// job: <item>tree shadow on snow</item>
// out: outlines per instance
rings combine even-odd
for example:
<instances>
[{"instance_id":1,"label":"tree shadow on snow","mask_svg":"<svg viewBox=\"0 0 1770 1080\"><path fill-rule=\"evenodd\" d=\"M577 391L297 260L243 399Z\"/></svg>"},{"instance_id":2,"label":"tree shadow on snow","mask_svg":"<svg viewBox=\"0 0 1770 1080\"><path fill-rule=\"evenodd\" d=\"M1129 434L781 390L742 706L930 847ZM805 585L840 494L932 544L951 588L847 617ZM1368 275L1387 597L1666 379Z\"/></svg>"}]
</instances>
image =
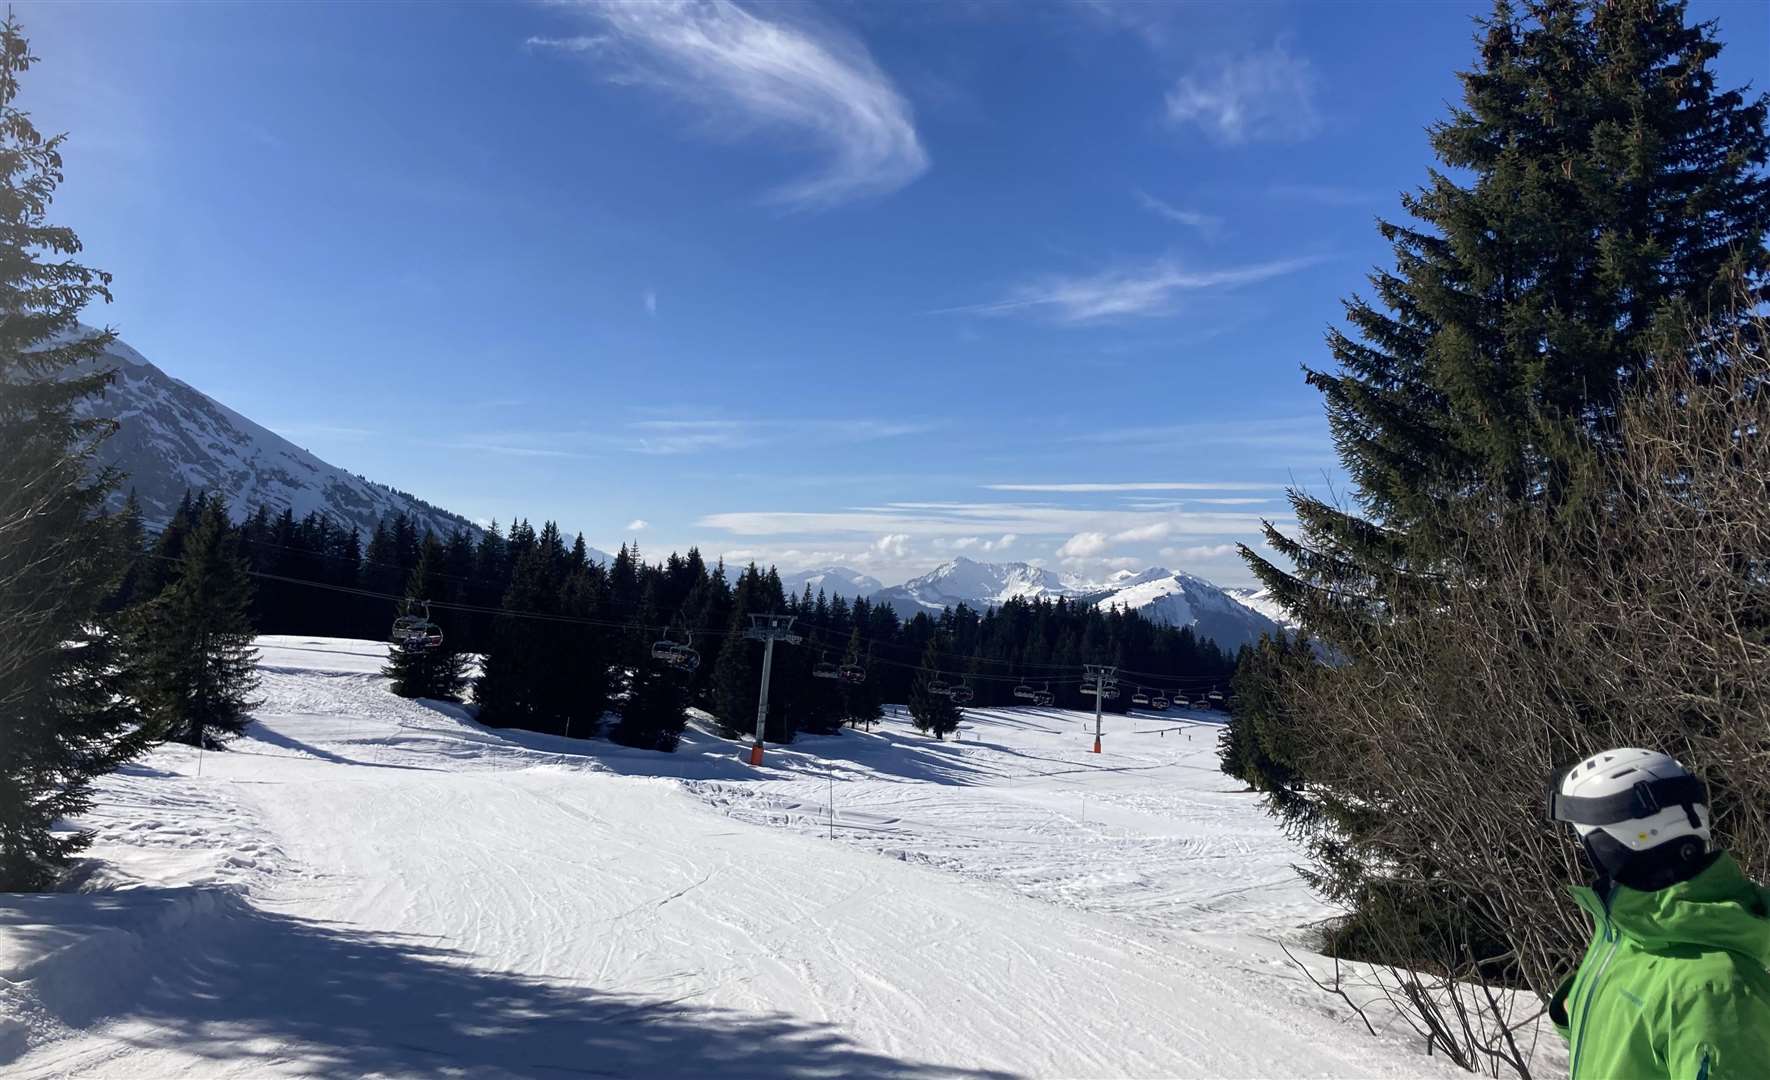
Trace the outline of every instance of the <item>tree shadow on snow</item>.
<instances>
[{"instance_id":1,"label":"tree shadow on snow","mask_svg":"<svg viewBox=\"0 0 1770 1080\"><path fill-rule=\"evenodd\" d=\"M660 999L613 993L517 974L470 967L471 957L409 937L370 933L268 913L228 896L197 931L150 948L151 979L111 1019L121 1023L109 1033L139 1048L171 1048L238 1069L262 1054L265 1069L297 1061L303 1070L326 1075L397 1075L453 1073L535 1076L728 1076L803 1079L844 1076L1005 1078L1012 1074L905 1061L861 1048L826 1024L782 1014L752 1014L695 1006L691 1000L706 987L688 986L681 997ZM136 889L133 904L149 898Z\"/></svg>"},{"instance_id":2,"label":"tree shadow on snow","mask_svg":"<svg viewBox=\"0 0 1770 1080\"><path fill-rule=\"evenodd\" d=\"M254 741L293 751L300 755L335 764L410 771L436 772L440 770L428 767L369 761L352 758L318 747L268 726L261 722L255 722L247 728L242 739L230 745L233 751L251 753L246 748Z\"/></svg>"}]
</instances>

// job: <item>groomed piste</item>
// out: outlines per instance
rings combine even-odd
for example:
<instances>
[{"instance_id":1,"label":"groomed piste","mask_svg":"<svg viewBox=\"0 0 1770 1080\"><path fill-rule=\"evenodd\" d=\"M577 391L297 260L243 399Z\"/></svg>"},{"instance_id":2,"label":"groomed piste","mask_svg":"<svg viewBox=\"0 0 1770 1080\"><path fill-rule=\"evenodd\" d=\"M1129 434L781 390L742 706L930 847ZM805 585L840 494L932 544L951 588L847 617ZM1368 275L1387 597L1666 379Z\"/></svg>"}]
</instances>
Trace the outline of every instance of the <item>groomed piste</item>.
<instances>
[{"instance_id":1,"label":"groomed piste","mask_svg":"<svg viewBox=\"0 0 1770 1080\"><path fill-rule=\"evenodd\" d=\"M385 645L337 639L262 638L263 703L247 736L220 754L167 745L100 785L86 892L14 897L0 907L0 1066L11 1076L524 1075L1302 1077L1458 1075L1394 1032L1376 1037L1286 960L1277 942L1301 942L1300 925L1327 914L1290 869L1297 854L1254 800L1215 768L1216 725L1199 713L1108 718L1104 754L1091 754L1093 716L1051 709L968 710L957 741L933 742L893 709L877 728L771 748L760 770L743 763L744 748L693 727L674 756L480 727L461 708L397 699L379 676Z\"/></svg>"}]
</instances>

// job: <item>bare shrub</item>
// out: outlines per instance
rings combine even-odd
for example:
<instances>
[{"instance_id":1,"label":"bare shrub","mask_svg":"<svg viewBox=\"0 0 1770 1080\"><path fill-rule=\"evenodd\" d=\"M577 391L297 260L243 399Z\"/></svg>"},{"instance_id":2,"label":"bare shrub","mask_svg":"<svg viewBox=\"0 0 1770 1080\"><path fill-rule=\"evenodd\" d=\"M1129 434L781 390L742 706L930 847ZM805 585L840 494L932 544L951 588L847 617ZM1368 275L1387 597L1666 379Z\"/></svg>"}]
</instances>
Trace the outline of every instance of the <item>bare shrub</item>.
<instances>
[{"instance_id":1,"label":"bare shrub","mask_svg":"<svg viewBox=\"0 0 1770 1080\"><path fill-rule=\"evenodd\" d=\"M1389 983L1430 1041L1472 1071L1528 1070L1509 1033L1516 1025L1498 1000L1481 1022L1470 1022L1451 987L1504 982L1547 995L1576 960L1590 930L1562 887L1584 875L1572 836L1542 821L1544 784L1551 771L1608 746L1644 746L1673 754L1704 778L1711 790L1717 836L1754 878L1770 873L1770 362L1763 347L1770 328L1761 317L1720 341L1697 335L1697 356L1656 366L1630 392L1604 445L1585 446L1569 480L1580 496L1551 506L1530 497L1477 499L1444 512L1465 577L1413 573L1382 584L1390 603L1364 649L1337 666L1318 665L1288 681L1288 734L1306 768L1297 793L1312 809L1290 819L1312 852L1311 881L1354 913L1329 941L1341 953L1410 969Z\"/></svg>"}]
</instances>

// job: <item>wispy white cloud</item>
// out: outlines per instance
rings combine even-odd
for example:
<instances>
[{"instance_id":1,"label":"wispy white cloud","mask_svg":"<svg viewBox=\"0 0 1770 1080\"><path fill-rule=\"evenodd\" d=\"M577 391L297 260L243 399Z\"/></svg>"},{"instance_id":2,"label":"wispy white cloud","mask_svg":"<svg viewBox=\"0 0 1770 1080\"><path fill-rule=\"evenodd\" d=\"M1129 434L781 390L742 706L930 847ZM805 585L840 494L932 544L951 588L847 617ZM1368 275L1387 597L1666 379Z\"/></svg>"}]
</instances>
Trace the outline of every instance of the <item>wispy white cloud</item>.
<instances>
[{"instance_id":1,"label":"wispy white cloud","mask_svg":"<svg viewBox=\"0 0 1770 1080\"><path fill-rule=\"evenodd\" d=\"M1082 493L1161 491L1211 491L1280 490L1286 485L1267 482L1241 482L1212 481L1208 482L1121 482L1099 483L998 483L982 485L987 490L1019 492Z\"/></svg>"},{"instance_id":2,"label":"wispy white cloud","mask_svg":"<svg viewBox=\"0 0 1770 1080\"><path fill-rule=\"evenodd\" d=\"M1307 453L1321 453L1332 449L1331 434L1323 414L1316 413L1289 417L1268 417L1180 424L1119 427L1072 436L1069 441L1095 444L1137 446L1145 449L1194 448L1205 446L1232 446ZM1238 485L1220 490L1266 490L1284 487L1277 484Z\"/></svg>"},{"instance_id":3,"label":"wispy white cloud","mask_svg":"<svg viewBox=\"0 0 1770 1080\"><path fill-rule=\"evenodd\" d=\"M626 425L631 437L621 440L621 448L631 452L655 455L676 455L746 448L789 441L809 445L841 445L889 439L924 433L937 426L931 422L891 418L799 419L765 419L716 417L678 417L634 421Z\"/></svg>"},{"instance_id":4,"label":"wispy white cloud","mask_svg":"<svg viewBox=\"0 0 1770 1080\"><path fill-rule=\"evenodd\" d=\"M1166 520L1119 531L1112 536L1112 541L1116 543L1136 543L1158 541L1166 538L1172 531L1172 524Z\"/></svg>"},{"instance_id":5,"label":"wispy white cloud","mask_svg":"<svg viewBox=\"0 0 1770 1080\"><path fill-rule=\"evenodd\" d=\"M991 315L1022 313L1044 313L1064 323L1084 323L1118 318L1159 316L1171 313L1184 293L1249 285L1289 274L1326 261L1323 255L1272 260L1238 267L1191 271L1170 258L1127 269L1115 269L1089 275L1048 277L1019 287L1005 299L994 302L941 309L933 313L965 313Z\"/></svg>"},{"instance_id":6,"label":"wispy white cloud","mask_svg":"<svg viewBox=\"0 0 1770 1080\"><path fill-rule=\"evenodd\" d=\"M589 455L557 448L527 445L519 445L472 441L450 441L436 444L451 449L458 449L509 456L520 457L568 459L584 459Z\"/></svg>"},{"instance_id":7,"label":"wispy white cloud","mask_svg":"<svg viewBox=\"0 0 1770 1080\"><path fill-rule=\"evenodd\" d=\"M1282 183L1270 185L1267 190L1271 197L1334 207L1370 206L1396 199L1396 192L1373 188L1310 184Z\"/></svg>"},{"instance_id":8,"label":"wispy white cloud","mask_svg":"<svg viewBox=\"0 0 1770 1080\"><path fill-rule=\"evenodd\" d=\"M841 534L911 539L958 538L1003 534L998 549L1025 537L1069 536L1098 532L1108 537L1133 530L1148 530L1158 522L1165 523L1164 536L1215 538L1257 534L1264 515L1230 510L1147 511L1009 503L991 504L927 503L858 507L828 511L733 511L705 515L697 521L700 526L743 536L827 537Z\"/></svg>"},{"instance_id":9,"label":"wispy white cloud","mask_svg":"<svg viewBox=\"0 0 1770 1080\"><path fill-rule=\"evenodd\" d=\"M673 455L715 450L737 449L755 445L759 440L756 425L747 421L724 419L663 419L633 422L626 426L634 435L623 448L633 452L656 455Z\"/></svg>"},{"instance_id":10,"label":"wispy white cloud","mask_svg":"<svg viewBox=\"0 0 1770 1080\"><path fill-rule=\"evenodd\" d=\"M1108 542L1106 533L1093 531L1076 533L1056 549L1056 555L1065 558L1088 558L1100 555L1107 550Z\"/></svg>"},{"instance_id":11,"label":"wispy white cloud","mask_svg":"<svg viewBox=\"0 0 1770 1080\"><path fill-rule=\"evenodd\" d=\"M625 528L629 532L637 532L645 530L649 527L649 522L641 518L637 518L628 522Z\"/></svg>"},{"instance_id":12,"label":"wispy white cloud","mask_svg":"<svg viewBox=\"0 0 1770 1080\"><path fill-rule=\"evenodd\" d=\"M590 52L609 44L613 40L608 34L598 35L545 36L531 36L524 42L528 47L550 49L568 52Z\"/></svg>"},{"instance_id":13,"label":"wispy white cloud","mask_svg":"<svg viewBox=\"0 0 1770 1080\"><path fill-rule=\"evenodd\" d=\"M1137 189L1134 194L1145 209L1169 221L1196 229L1208 234L1217 232L1223 224L1223 218L1197 211L1180 208Z\"/></svg>"},{"instance_id":14,"label":"wispy white cloud","mask_svg":"<svg viewBox=\"0 0 1770 1080\"><path fill-rule=\"evenodd\" d=\"M645 310L648 315L655 317L657 313L658 305L658 296L655 289L647 288L642 295L642 303Z\"/></svg>"},{"instance_id":15,"label":"wispy white cloud","mask_svg":"<svg viewBox=\"0 0 1770 1080\"><path fill-rule=\"evenodd\" d=\"M1221 60L1208 68L1187 73L1178 80L1166 97L1167 114L1174 123L1196 125L1217 141L1234 145L1254 141L1288 141L1307 138L1322 126L1315 100L1319 83L1308 59L1291 53L1282 41L1271 48Z\"/></svg>"},{"instance_id":16,"label":"wispy white cloud","mask_svg":"<svg viewBox=\"0 0 1770 1080\"><path fill-rule=\"evenodd\" d=\"M1163 547L1159 553L1163 558L1178 561L1196 561L1220 558L1235 554L1238 549L1238 545L1231 543L1199 545L1180 547Z\"/></svg>"},{"instance_id":17,"label":"wispy white cloud","mask_svg":"<svg viewBox=\"0 0 1770 1080\"><path fill-rule=\"evenodd\" d=\"M910 105L860 43L828 30L757 14L726 0L619 0L574 5L606 32L563 39L531 38L531 44L606 57L617 81L659 88L715 116L720 129L765 127L790 133L793 144L819 147L827 159L820 171L776 189L774 200L801 207L823 207L898 190L926 171L930 162L916 130ZM774 16L784 9L768 8L764 14Z\"/></svg>"}]
</instances>

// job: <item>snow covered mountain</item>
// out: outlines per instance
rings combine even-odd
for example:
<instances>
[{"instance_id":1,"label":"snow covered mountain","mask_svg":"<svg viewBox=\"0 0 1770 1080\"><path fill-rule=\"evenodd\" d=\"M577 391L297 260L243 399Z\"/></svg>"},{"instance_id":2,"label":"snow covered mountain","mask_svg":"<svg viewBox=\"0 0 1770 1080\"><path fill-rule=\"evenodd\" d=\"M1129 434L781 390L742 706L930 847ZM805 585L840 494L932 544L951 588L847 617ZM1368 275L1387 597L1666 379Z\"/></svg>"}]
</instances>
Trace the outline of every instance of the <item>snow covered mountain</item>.
<instances>
[{"instance_id":1,"label":"snow covered mountain","mask_svg":"<svg viewBox=\"0 0 1770 1080\"><path fill-rule=\"evenodd\" d=\"M872 598L875 602L889 603L906 619L921 610L932 614L961 603L976 609L999 605L1015 597L1027 598L1073 596L1084 591L1074 579L1062 577L1052 571L1025 563L987 563L958 557L928 573L900 585L878 591Z\"/></svg>"},{"instance_id":2,"label":"snow covered mountain","mask_svg":"<svg viewBox=\"0 0 1770 1080\"><path fill-rule=\"evenodd\" d=\"M1115 607L1135 609L1152 622L1180 627L1190 626L1199 637L1211 639L1228 651L1257 641L1262 634L1275 634L1281 624L1228 591L1193 575L1155 567L1116 582L1112 592L1096 602L1103 611Z\"/></svg>"},{"instance_id":3,"label":"snow covered mountain","mask_svg":"<svg viewBox=\"0 0 1770 1080\"><path fill-rule=\"evenodd\" d=\"M1288 630L1296 630L1300 624L1273 596L1270 589L1238 588L1226 590L1232 599L1257 612Z\"/></svg>"},{"instance_id":4,"label":"snow covered mountain","mask_svg":"<svg viewBox=\"0 0 1770 1080\"><path fill-rule=\"evenodd\" d=\"M1012 598L1067 597L1108 610L1116 606L1136 610L1154 623L1190 628L1230 651L1277 631L1282 623L1234 593L1195 576L1156 566L1140 571L1120 570L1099 584L1024 563L987 563L959 557L920 577L873 594L872 600L891 604L905 619L922 610L931 614L962 603L979 610L1001 604Z\"/></svg>"},{"instance_id":5,"label":"snow covered mountain","mask_svg":"<svg viewBox=\"0 0 1770 1080\"><path fill-rule=\"evenodd\" d=\"M275 514L288 507L298 518L319 510L335 522L370 533L381 519L402 511L440 535L459 527L478 533L473 523L415 497L335 467L159 369L121 340L108 347L104 362L118 371L106 395L83 406L88 414L116 418L121 427L103 446L100 460L127 473L123 491L134 489L150 526L168 521L187 489L222 493L238 517L264 504Z\"/></svg>"},{"instance_id":6,"label":"snow covered mountain","mask_svg":"<svg viewBox=\"0 0 1770 1080\"><path fill-rule=\"evenodd\" d=\"M841 596L849 598L870 596L883 588L883 583L875 578L850 568L835 566L829 566L781 575L784 591L790 596L802 593L808 584L814 594L821 591L832 596Z\"/></svg>"}]
</instances>

